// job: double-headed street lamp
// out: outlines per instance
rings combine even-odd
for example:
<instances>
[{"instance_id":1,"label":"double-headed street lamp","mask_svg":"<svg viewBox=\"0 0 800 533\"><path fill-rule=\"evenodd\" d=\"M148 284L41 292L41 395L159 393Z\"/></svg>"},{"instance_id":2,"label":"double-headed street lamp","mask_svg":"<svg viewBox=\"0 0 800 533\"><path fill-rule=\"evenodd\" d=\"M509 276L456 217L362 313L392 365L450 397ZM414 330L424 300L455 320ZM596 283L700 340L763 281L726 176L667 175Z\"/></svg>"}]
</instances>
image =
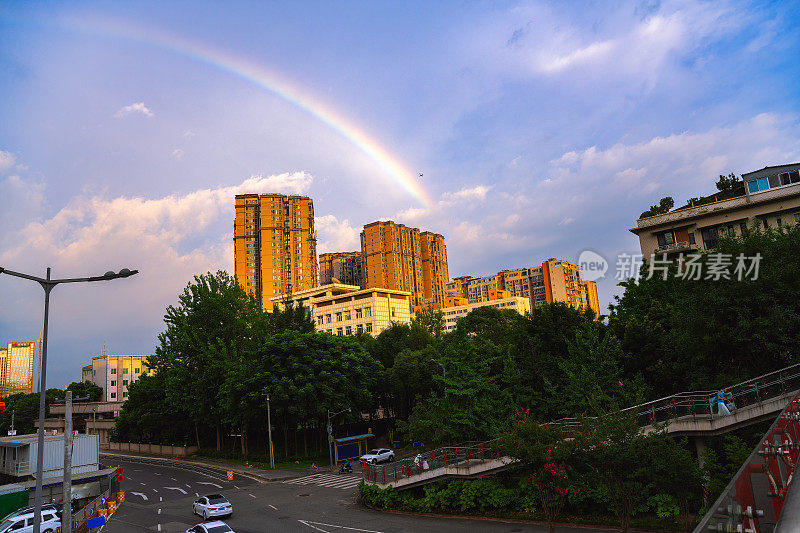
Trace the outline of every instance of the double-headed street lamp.
<instances>
[{"instance_id":1,"label":"double-headed street lamp","mask_svg":"<svg viewBox=\"0 0 800 533\"><path fill-rule=\"evenodd\" d=\"M46 277L42 278L13 271L0 267L0 273L34 281L40 284L45 293L44 308L44 319L41 349L39 392L39 421L37 455L37 465L33 533L40 533L41 523L42 494L43 454L44 449L46 370L49 305L49 297L52 290L57 284L83 282L106 281L121 278L129 277L138 273L138 270L121 269L118 273L109 271L100 276L78 278L50 279L51 270L49 266L46 271Z\"/></svg>"},{"instance_id":2,"label":"double-headed street lamp","mask_svg":"<svg viewBox=\"0 0 800 533\"><path fill-rule=\"evenodd\" d=\"M337 412L333 413L329 410L327 410L327 418L328 422L327 426L329 445L329 451L330 467L333 471L333 452L332 454L333 435L331 423L331 418L345 412L351 412L351 408L347 408Z\"/></svg>"}]
</instances>

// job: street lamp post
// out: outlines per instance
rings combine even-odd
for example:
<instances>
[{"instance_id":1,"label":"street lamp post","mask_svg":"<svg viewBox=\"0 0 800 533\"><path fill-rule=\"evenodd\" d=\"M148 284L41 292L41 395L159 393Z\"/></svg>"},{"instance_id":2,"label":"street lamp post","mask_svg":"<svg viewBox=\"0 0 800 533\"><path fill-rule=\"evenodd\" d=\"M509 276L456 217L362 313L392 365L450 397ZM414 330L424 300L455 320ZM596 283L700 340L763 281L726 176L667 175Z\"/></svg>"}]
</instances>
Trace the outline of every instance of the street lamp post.
<instances>
[{"instance_id":1,"label":"street lamp post","mask_svg":"<svg viewBox=\"0 0 800 533\"><path fill-rule=\"evenodd\" d=\"M269 449L270 465L273 470L275 468L274 459L273 445L271 433L271 423L270 402L270 398L269 394L266 394L267 407L268 415L268 433Z\"/></svg>"},{"instance_id":2,"label":"street lamp post","mask_svg":"<svg viewBox=\"0 0 800 533\"><path fill-rule=\"evenodd\" d=\"M39 389L40 394L39 403L39 419L37 455L37 466L34 513L33 533L40 533L41 529L43 455L44 447L45 396L46 386L46 368L48 329L49 305L50 293L55 286L62 283L105 281L127 277L137 274L138 270L123 269L116 273L109 271L100 276L79 278L51 279L51 268L47 267L45 279L38 277L13 271L0 267L0 274L6 274L37 282L43 289L45 294L44 305L44 318L41 347L41 355Z\"/></svg>"},{"instance_id":3,"label":"street lamp post","mask_svg":"<svg viewBox=\"0 0 800 533\"><path fill-rule=\"evenodd\" d=\"M328 423L327 426L329 445L329 451L330 469L333 470L333 459L332 446L334 437L333 436L331 421L331 418L345 412L351 412L351 408L347 408L337 412L333 413L329 410L327 410L327 419Z\"/></svg>"}]
</instances>

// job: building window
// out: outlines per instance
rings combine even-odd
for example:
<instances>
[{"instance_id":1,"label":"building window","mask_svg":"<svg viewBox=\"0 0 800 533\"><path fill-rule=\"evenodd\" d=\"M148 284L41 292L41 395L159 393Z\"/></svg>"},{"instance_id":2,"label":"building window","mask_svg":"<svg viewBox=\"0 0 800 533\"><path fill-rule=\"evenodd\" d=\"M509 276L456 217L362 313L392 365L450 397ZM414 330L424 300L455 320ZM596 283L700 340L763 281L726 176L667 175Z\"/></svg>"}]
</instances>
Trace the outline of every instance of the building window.
<instances>
[{"instance_id":1,"label":"building window","mask_svg":"<svg viewBox=\"0 0 800 533\"><path fill-rule=\"evenodd\" d=\"M747 225L745 221L739 223L740 231L741 234L744 235L747 229Z\"/></svg>"},{"instance_id":2,"label":"building window","mask_svg":"<svg viewBox=\"0 0 800 533\"><path fill-rule=\"evenodd\" d=\"M395 308L393 307L391 307L390 310L391 317L395 317Z\"/></svg>"},{"instance_id":3,"label":"building window","mask_svg":"<svg viewBox=\"0 0 800 533\"><path fill-rule=\"evenodd\" d=\"M126 398L128 396L128 392L123 392L123 398Z\"/></svg>"},{"instance_id":4,"label":"building window","mask_svg":"<svg viewBox=\"0 0 800 533\"><path fill-rule=\"evenodd\" d=\"M363 310L360 308L359 308L355 310L356 315L356 319L360 319L363 318Z\"/></svg>"},{"instance_id":5,"label":"building window","mask_svg":"<svg viewBox=\"0 0 800 533\"><path fill-rule=\"evenodd\" d=\"M346 311L345 313L344 311L344 319L347 321L351 320L351 313L350 311Z\"/></svg>"},{"instance_id":6,"label":"building window","mask_svg":"<svg viewBox=\"0 0 800 533\"><path fill-rule=\"evenodd\" d=\"M356 328L356 330L358 334L362 334L364 332L364 328L362 324L358 324Z\"/></svg>"},{"instance_id":7,"label":"building window","mask_svg":"<svg viewBox=\"0 0 800 533\"><path fill-rule=\"evenodd\" d=\"M342 312L337 312L336 315L336 321L342 321Z\"/></svg>"},{"instance_id":8,"label":"building window","mask_svg":"<svg viewBox=\"0 0 800 533\"><path fill-rule=\"evenodd\" d=\"M322 325L323 323L323 316L321 315L320 314L317 318L317 325Z\"/></svg>"},{"instance_id":9,"label":"building window","mask_svg":"<svg viewBox=\"0 0 800 533\"><path fill-rule=\"evenodd\" d=\"M366 331L367 333L371 333L373 330L372 323L368 323L365 325Z\"/></svg>"},{"instance_id":10,"label":"building window","mask_svg":"<svg viewBox=\"0 0 800 533\"><path fill-rule=\"evenodd\" d=\"M364 316L367 317L367 318L372 316L371 309L371 307L368 307L364 308Z\"/></svg>"},{"instance_id":11,"label":"building window","mask_svg":"<svg viewBox=\"0 0 800 533\"><path fill-rule=\"evenodd\" d=\"M116 374L116 370L118 369L112 368L110 372L112 374Z\"/></svg>"},{"instance_id":12,"label":"building window","mask_svg":"<svg viewBox=\"0 0 800 533\"><path fill-rule=\"evenodd\" d=\"M110 395L111 398L114 399L116 398L116 393L114 392L113 391Z\"/></svg>"},{"instance_id":13,"label":"building window","mask_svg":"<svg viewBox=\"0 0 800 533\"><path fill-rule=\"evenodd\" d=\"M116 386L116 382L117 381L114 380L110 381L110 386L112 386L112 387Z\"/></svg>"},{"instance_id":14,"label":"building window","mask_svg":"<svg viewBox=\"0 0 800 533\"><path fill-rule=\"evenodd\" d=\"M129 369L126 367L127 368L123 368L123 374L128 374Z\"/></svg>"},{"instance_id":15,"label":"building window","mask_svg":"<svg viewBox=\"0 0 800 533\"><path fill-rule=\"evenodd\" d=\"M326 317L326 323L330 323L331 321L331 314L327 314Z\"/></svg>"},{"instance_id":16,"label":"building window","mask_svg":"<svg viewBox=\"0 0 800 533\"><path fill-rule=\"evenodd\" d=\"M349 336L352 335L352 327L350 326L346 326L345 329L345 334Z\"/></svg>"},{"instance_id":17,"label":"building window","mask_svg":"<svg viewBox=\"0 0 800 533\"><path fill-rule=\"evenodd\" d=\"M137 375L138 374L140 373L140 369L139 368L135 368L134 371Z\"/></svg>"},{"instance_id":18,"label":"building window","mask_svg":"<svg viewBox=\"0 0 800 533\"><path fill-rule=\"evenodd\" d=\"M694 232L689 232L688 235L689 243L693 245L696 244Z\"/></svg>"},{"instance_id":19,"label":"building window","mask_svg":"<svg viewBox=\"0 0 800 533\"><path fill-rule=\"evenodd\" d=\"M769 189L768 178L761 178L761 179L750 181L748 183L748 192L753 193Z\"/></svg>"},{"instance_id":20,"label":"building window","mask_svg":"<svg viewBox=\"0 0 800 533\"><path fill-rule=\"evenodd\" d=\"M128 384L128 380L123 380L123 386L127 386Z\"/></svg>"},{"instance_id":21,"label":"building window","mask_svg":"<svg viewBox=\"0 0 800 533\"><path fill-rule=\"evenodd\" d=\"M337 330L337 334L338 336L342 336L343 334L343 329L342 327L338 327Z\"/></svg>"},{"instance_id":22,"label":"building window","mask_svg":"<svg viewBox=\"0 0 800 533\"><path fill-rule=\"evenodd\" d=\"M712 249L716 246L719 236L718 230L715 226L710 228L705 228L701 229L701 233L703 240L704 247L707 249Z\"/></svg>"}]
</instances>

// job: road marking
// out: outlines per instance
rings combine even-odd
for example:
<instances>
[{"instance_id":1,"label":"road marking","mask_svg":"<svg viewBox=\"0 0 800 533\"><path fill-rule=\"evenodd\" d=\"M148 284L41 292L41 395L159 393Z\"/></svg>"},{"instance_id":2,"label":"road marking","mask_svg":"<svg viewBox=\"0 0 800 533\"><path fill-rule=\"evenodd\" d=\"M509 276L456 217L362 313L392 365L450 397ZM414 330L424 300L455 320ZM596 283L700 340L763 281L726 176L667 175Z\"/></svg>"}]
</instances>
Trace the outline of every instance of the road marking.
<instances>
[{"instance_id":1,"label":"road marking","mask_svg":"<svg viewBox=\"0 0 800 533\"><path fill-rule=\"evenodd\" d=\"M275 510L277 510L277 508L271 504L269 504L269 508L270 507Z\"/></svg>"},{"instance_id":2,"label":"road marking","mask_svg":"<svg viewBox=\"0 0 800 533\"><path fill-rule=\"evenodd\" d=\"M157 529L160 533L161 530L161 525L159 522Z\"/></svg>"},{"instance_id":3,"label":"road marking","mask_svg":"<svg viewBox=\"0 0 800 533\"><path fill-rule=\"evenodd\" d=\"M249 496L255 499L257 497L252 494L248 494Z\"/></svg>"},{"instance_id":4,"label":"road marking","mask_svg":"<svg viewBox=\"0 0 800 533\"><path fill-rule=\"evenodd\" d=\"M159 475L159 476L163 474L161 473L156 472L153 474L158 475Z\"/></svg>"},{"instance_id":5,"label":"road marking","mask_svg":"<svg viewBox=\"0 0 800 533\"><path fill-rule=\"evenodd\" d=\"M197 495L195 496L199 498L199 493L196 492L195 494Z\"/></svg>"},{"instance_id":6,"label":"road marking","mask_svg":"<svg viewBox=\"0 0 800 533\"><path fill-rule=\"evenodd\" d=\"M142 485L145 486L147 485L143 482L138 482Z\"/></svg>"},{"instance_id":7,"label":"road marking","mask_svg":"<svg viewBox=\"0 0 800 533\"><path fill-rule=\"evenodd\" d=\"M148 497L143 493L136 492L132 492L130 493L134 495L140 496L142 497L144 501L148 501Z\"/></svg>"},{"instance_id":8,"label":"road marking","mask_svg":"<svg viewBox=\"0 0 800 533\"><path fill-rule=\"evenodd\" d=\"M169 490L175 490L179 491L185 495L187 495L187 493L183 488L177 487L164 487L164 489Z\"/></svg>"},{"instance_id":9,"label":"road marking","mask_svg":"<svg viewBox=\"0 0 800 533\"><path fill-rule=\"evenodd\" d=\"M158 514L160 515L162 511L162 510L160 507L158 510Z\"/></svg>"},{"instance_id":10,"label":"road marking","mask_svg":"<svg viewBox=\"0 0 800 533\"><path fill-rule=\"evenodd\" d=\"M240 490L242 489L238 486L234 485L235 489Z\"/></svg>"},{"instance_id":11,"label":"road marking","mask_svg":"<svg viewBox=\"0 0 800 533\"><path fill-rule=\"evenodd\" d=\"M170 478L174 481L177 481L177 479L173 477Z\"/></svg>"},{"instance_id":12,"label":"road marking","mask_svg":"<svg viewBox=\"0 0 800 533\"><path fill-rule=\"evenodd\" d=\"M297 520L302 524L324 533L328 533L330 532L315 526L321 526L330 528L334 528L365 533L383 533L378 531L355 528L345 526L328 524L308 521L306 520Z\"/></svg>"},{"instance_id":13,"label":"road marking","mask_svg":"<svg viewBox=\"0 0 800 533\"><path fill-rule=\"evenodd\" d=\"M220 489L224 488L220 485L212 482L197 482L198 484L211 485L219 489Z\"/></svg>"},{"instance_id":14,"label":"road marking","mask_svg":"<svg viewBox=\"0 0 800 533\"><path fill-rule=\"evenodd\" d=\"M186 486L190 488L191 488L191 485L187 483Z\"/></svg>"},{"instance_id":15,"label":"road marking","mask_svg":"<svg viewBox=\"0 0 800 533\"><path fill-rule=\"evenodd\" d=\"M162 497L159 497L159 500L160 502L164 500L163 499Z\"/></svg>"},{"instance_id":16,"label":"road marking","mask_svg":"<svg viewBox=\"0 0 800 533\"><path fill-rule=\"evenodd\" d=\"M317 485L331 488L348 489L356 487L360 483L361 478L357 476L345 476L334 474L315 474L313 475L285 481L282 483L305 485Z\"/></svg>"},{"instance_id":17,"label":"road marking","mask_svg":"<svg viewBox=\"0 0 800 533\"><path fill-rule=\"evenodd\" d=\"M158 490L154 488L154 490L153 488L154 492L158 493Z\"/></svg>"}]
</instances>

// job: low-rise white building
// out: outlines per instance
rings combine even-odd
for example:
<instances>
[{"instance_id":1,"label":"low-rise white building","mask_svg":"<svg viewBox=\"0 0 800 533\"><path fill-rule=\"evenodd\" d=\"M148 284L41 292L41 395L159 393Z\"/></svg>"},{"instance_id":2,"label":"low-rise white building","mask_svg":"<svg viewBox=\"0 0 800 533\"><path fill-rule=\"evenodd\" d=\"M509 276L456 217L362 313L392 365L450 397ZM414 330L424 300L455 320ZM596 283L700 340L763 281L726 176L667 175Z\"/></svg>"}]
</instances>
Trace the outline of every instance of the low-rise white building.
<instances>
[{"instance_id":1,"label":"low-rise white building","mask_svg":"<svg viewBox=\"0 0 800 533\"><path fill-rule=\"evenodd\" d=\"M82 382L91 382L103 388L104 392L103 400L107 402L124 402L128 396L128 386L139 379L141 375L149 372L146 366L146 361L149 355L104 355L97 357L93 357L92 364L82 368Z\"/></svg>"},{"instance_id":2,"label":"low-rise white building","mask_svg":"<svg viewBox=\"0 0 800 533\"><path fill-rule=\"evenodd\" d=\"M528 314L531 310L529 298L517 296L506 296L506 297L470 304L455 305L450 307L446 307L441 310L443 314L445 332L451 332L456 328L458 320L464 317L471 311L480 307L491 307L501 309L510 309L516 311L522 315ZM507 295L508 291L498 291ZM465 301L465 299L455 299L458 300ZM452 298L447 300L453 300Z\"/></svg>"}]
</instances>

